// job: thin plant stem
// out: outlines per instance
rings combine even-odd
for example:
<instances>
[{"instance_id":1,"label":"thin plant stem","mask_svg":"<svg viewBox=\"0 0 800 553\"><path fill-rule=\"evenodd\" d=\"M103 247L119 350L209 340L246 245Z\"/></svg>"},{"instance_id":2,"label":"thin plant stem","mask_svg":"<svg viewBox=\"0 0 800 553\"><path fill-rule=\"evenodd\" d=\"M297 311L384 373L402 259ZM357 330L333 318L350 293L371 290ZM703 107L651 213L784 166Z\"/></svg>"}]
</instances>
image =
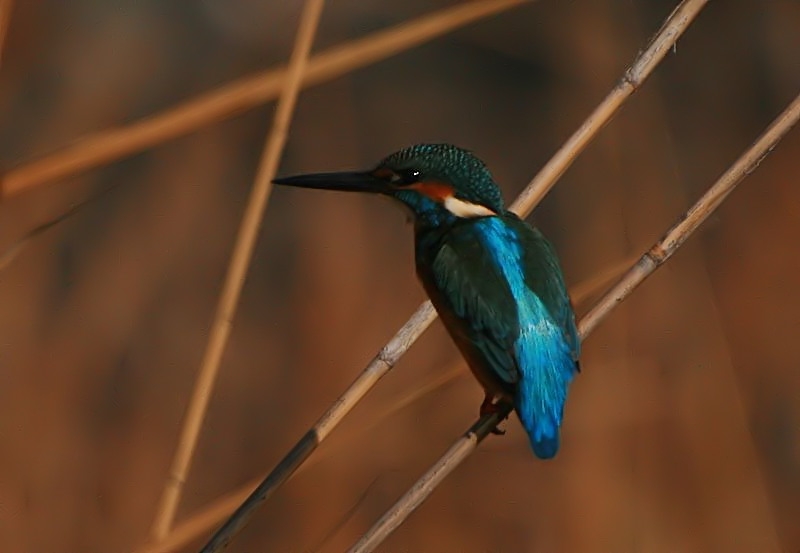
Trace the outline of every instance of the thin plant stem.
<instances>
[{"instance_id":1,"label":"thin plant stem","mask_svg":"<svg viewBox=\"0 0 800 553\"><path fill-rule=\"evenodd\" d=\"M277 104L271 131L266 142L251 194L240 228L211 329L210 335L189 405L168 479L159 504L152 530L153 537L157 540L167 535L172 524L193 457L202 423L219 369L220 363L230 332L236 309L271 188L271 182L275 175L286 140L288 130L313 41L325 0L307 0L302 13L294 46L289 63L284 89Z\"/></svg>"},{"instance_id":2,"label":"thin plant stem","mask_svg":"<svg viewBox=\"0 0 800 553\"><path fill-rule=\"evenodd\" d=\"M123 127L104 130L84 137L53 153L10 169L0 178L0 204L12 197L38 186L109 163L189 133L210 124L235 116L265 103L277 97L283 88L288 69L281 67L239 80ZM459 4L330 49L311 58L302 80L303 87L319 84L400 53L466 25L525 3L530 0L476 0L468 3Z\"/></svg>"},{"instance_id":3,"label":"thin plant stem","mask_svg":"<svg viewBox=\"0 0 800 553\"><path fill-rule=\"evenodd\" d=\"M180 523L166 536L162 540L141 547L134 553L166 553L177 550L207 531L229 516L249 496L259 483L260 479L251 481L210 504ZM465 372L463 361L457 360L446 370L381 412L371 417L369 421L347 440L337 442L337 449L343 448L358 436L380 424L387 418L423 397L453 381ZM317 455L310 462L303 465L299 470L308 469L335 453L328 451L327 455Z\"/></svg>"},{"instance_id":4,"label":"thin plant stem","mask_svg":"<svg viewBox=\"0 0 800 553\"><path fill-rule=\"evenodd\" d=\"M583 317L579 324L579 332L582 341L637 287L651 274L669 259L709 215L720 205L742 179L751 173L800 118L800 94L735 163L714 183L697 203L688 210L666 234L643 255L629 270L597 303L592 310ZM481 418L376 522L347 553L370 553L406 519L459 464L469 456L496 425L510 413L510 407L501 412Z\"/></svg>"},{"instance_id":5,"label":"thin plant stem","mask_svg":"<svg viewBox=\"0 0 800 553\"><path fill-rule=\"evenodd\" d=\"M98 193L85 199L71 207L61 214L49 220L36 226L0 253L0 272L6 269L31 242L40 235L70 218L82 211L87 206L99 200L112 190L120 185L121 181L102 190Z\"/></svg>"},{"instance_id":6,"label":"thin plant stem","mask_svg":"<svg viewBox=\"0 0 800 553\"><path fill-rule=\"evenodd\" d=\"M135 553L166 553L179 549L216 525L230 515L238 505L242 503L257 486L260 479L250 482L214 501L203 509L177 524L163 540L138 548ZM463 360L459 358L444 369L378 413L371 415L366 423L344 439L337 439L335 449L328 449L319 453L298 469L298 473L317 465L337 452L348 448L352 442L370 430L382 424L386 419L468 373ZM621 275L625 268L629 267L637 258L632 258L615 263L588 280L577 284L571 288L572 301L579 305L590 296L599 292L600 288Z\"/></svg>"},{"instance_id":7,"label":"thin plant stem","mask_svg":"<svg viewBox=\"0 0 800 553\"><path fill-rule=\"evenodd\" d=\"M384 348L378 354L347 390L302 438L297 443L214 535L202 550L202 553L219 553L247 523L256 511L305 461L332 430L381 377L387 373L436 317L435 311L429 301L425 302Z\"/></svg>"},{"instance_id":8,"label":"thin plant stem","mask_svg":"<svg viewBox=\"0 0 800 553\"><path fill-rule=\"evenodd\" d=\"M0 0L0 61L2 59L7 33L10 22L11 14L13 7L13 0Z\"/></svg>"},{"instance_id":9,"label":"thin plant stem","mask_svg":"<svg viewBox=\"0 0 800 553\"><path fill-rule=\"evenodd\" d=\"M257 485L259 481L252 481L245 485L217 500L180 523L161 541L143 546L135 553L164 553L178 549L207 531L233 512L237 505L244 501ZM337 440L336 450L347 447L350 442L420 399L448 384L466 373L463 360L459 358L446 369L384 409L370 417L368 423L362 426L345 440ZM621 274L623 269L631 264L635 259L615 263L601 272L597 276L573 286L571 295L574 302L578 304L597 292L599 287ZM329 448L325 454L318 454L297 470L299 472L318 464L335 453Z\"/></svg>"},{"instance_id":10,"label":"thin plant stem","mask_svg":"<svg viewBox=\"0 0 800 553\"><path fill-rule=\"evenodd\" d=\"M678 221L618 282L582 319L578 329L582 337L590 334L617 304L622 301L646 278L670 257L713 211L715 211L741 180L755 170L761 162L800 118L800 95L798 95L751 146Z\"/></svg>"},{"instance_id":11,"label":"thin plant stem","mask_svg":"<svg viewBox=\"0 0 800 553\"><path fill-rule=\"evenodd\" d=\"M56 153L12 169L0 178L0 202L39 185L106 163L195 130L201 126L236 114L270 100L280 92L287 72L283 68L245 79L118 130L106 131L78 140L72 145ZM485 18L530 0L481 0L441 11L346 44L310 58L301 83L306 87L327 80L411 48L480 18ZM6 268L34 236L26 235L0 254L0 270ZM2 21L4 1L10 6L11 0L0 0L0 25ZM39 234L38 227L32 233Z\"/></svg>"},{"instance_id":12,"label":"thin plant stem","mask_svg":"<svg viewBox=\"0 0 800 553\"><path fill-rule=\"evenodd\" d=\"M281 460L265 479L219 530L202 553L217 553L243 527L258 507L270 497L305 461L328 435L381 378L391 370L402 356L438 316L429 301L425 301L396 334L372 360L349 387ZM523 216L527 215L588 143L616 113L620 107L651 73L653 69L689 25L699 10L709 0L684 0L672 13L650 42L647 48L639 54L615 90L628 91L609 95L614 101L605 100L601 107L594 111L556 155L535 177L511 207Z\"/></svg>"},{"instance_id":13,"label":"thin plant stem","mask_svg":"<svg viewBox=\"0 0 800 553\"><path fill-rule=\"evenodd\" d=\"M620 277L638 258L635 256L629 256L626 258L616 262L600 270L590 278L584 281L578 283L570 287L570 297L577 311L581 311L584 304L595 295L605 290L605 287Z\"/></svg>"},{"instance_id":14,"label":"thin plant stem","mask_svg":"<svg viewBox=\"0 0 800 553\"><path fill-rule=\"evenodd\" d=\"M178 523L161 539L146 544L135 550L135 553L168 553L179 550L213 528L247 498L254 487L258 484L259 480L255 479L214 501L186 519Z\"/></svg>"},{"instance_id":15,"label":"thin plant stem","mask_svg":"<svg viewBox=\"0 0 800 553\"><path fill-rule=\"evenodd\" d=\"M652 38L649 44L637 57L614 88L539 172L511 206L509 210L519 213L529 213L542 199L578 156L598 133L613 117L630 96L639 89L655 68L675 45L677 41L709 0L683 0L665 21L661 28Z\"/></svg>"}]
</instances>

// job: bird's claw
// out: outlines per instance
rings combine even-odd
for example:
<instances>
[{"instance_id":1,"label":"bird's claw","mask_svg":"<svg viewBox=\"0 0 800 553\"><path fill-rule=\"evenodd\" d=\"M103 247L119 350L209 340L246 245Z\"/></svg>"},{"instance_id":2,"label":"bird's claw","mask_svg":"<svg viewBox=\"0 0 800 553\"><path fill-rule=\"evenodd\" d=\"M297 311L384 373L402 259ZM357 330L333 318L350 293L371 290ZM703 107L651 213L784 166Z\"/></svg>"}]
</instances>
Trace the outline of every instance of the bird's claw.
<instances>
[{"instance_id":1,"label":"bird's claw","mask_svg":"<svg viewBox=\"0 0 800 553\"><path fill-rule=\"evenodd\" d=\"M489 394L487 394L480 408L480 417L487 416L499 413L503 410L503 400ZM496 435L505 435L506 431L497 426L489 432ZM506 414L499 422L501 422L507 418Z\"/></svg>"}]
</instances>

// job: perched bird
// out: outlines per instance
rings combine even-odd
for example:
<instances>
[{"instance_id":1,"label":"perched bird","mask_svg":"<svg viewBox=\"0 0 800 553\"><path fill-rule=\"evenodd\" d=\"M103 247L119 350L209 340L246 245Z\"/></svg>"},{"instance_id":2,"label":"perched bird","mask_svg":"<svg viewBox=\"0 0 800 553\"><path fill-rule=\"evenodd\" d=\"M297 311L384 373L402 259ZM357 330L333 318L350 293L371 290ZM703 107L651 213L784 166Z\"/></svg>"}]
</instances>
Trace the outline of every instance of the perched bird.
<instances>
[{"instance_id":1,"label":"perched bird","mask_svg":"<svg viewBox=\"0 0 800 553\"><path fill-rule=\"evenodd\" d=\"M484 163L468 151L449 144L419 144L389 155L372 171L311 174L276 179L274 183L296 187L384 194L402 202L413 212L415 229L415 254L417 274L443 322L486 394L481 410L481 415L497 411L502 402L511 402L528 435L533 450L539 458L552 458L559 449L559 432L569 383L579 368L579 343L574 314L556 254L546 237L504 207L501 192Z\"/></svg>"}]
</instances>

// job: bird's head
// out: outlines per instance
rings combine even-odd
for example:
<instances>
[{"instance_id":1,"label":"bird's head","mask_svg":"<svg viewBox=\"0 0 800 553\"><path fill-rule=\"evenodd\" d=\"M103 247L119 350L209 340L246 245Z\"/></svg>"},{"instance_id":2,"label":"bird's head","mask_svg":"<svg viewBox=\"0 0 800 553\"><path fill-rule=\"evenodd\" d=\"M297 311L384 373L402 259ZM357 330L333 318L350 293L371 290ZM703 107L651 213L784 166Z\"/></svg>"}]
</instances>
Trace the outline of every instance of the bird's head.
<instances>
[{"instance_id":1,"label":"bird's head","mask_svg":"<svg viewBox=\"0 0 800 553\"><path fill-rule=\"evenodd\" d=\"M391 196L410 207L419 223L435 226L461 218L483 217L502 213L504 209L502 196L490 173L482 161L468 151L449 144L420 144L403 149L383 159L374 170L363 172L326 173L288 177L274 180L275 184L331 190L369 192Z\"/></svg>"}]
</instances>

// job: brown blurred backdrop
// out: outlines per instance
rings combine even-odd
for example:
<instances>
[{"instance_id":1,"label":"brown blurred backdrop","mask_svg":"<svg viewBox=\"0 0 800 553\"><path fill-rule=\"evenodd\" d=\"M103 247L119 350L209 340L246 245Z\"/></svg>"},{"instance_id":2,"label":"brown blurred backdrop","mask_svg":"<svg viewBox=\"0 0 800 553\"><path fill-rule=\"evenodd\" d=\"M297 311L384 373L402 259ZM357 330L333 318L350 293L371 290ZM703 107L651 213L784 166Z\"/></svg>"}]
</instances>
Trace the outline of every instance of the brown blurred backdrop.
<instances>
[{"instance_id":1,"label":"brown blurred backdrop","mask_svg":"<svg viewBox=\"0 0 800 553\"><path fill-rule=\"evenodd\" d=\"M800 543L800 377L796 348L800 332L797 239L800 228L800 129L795 129L674 259L638 290L584 345L583 372L571 389L560 455L551 463L535 460L515 419L504 438L492 437L386 542L381 551L482 552L799 551ZM77 215L35 240L0 275L0 551L32 553L132 551L146 541L174 449L234 238L275 104L271 104L116 163L22 194L0 207L0 250L32 228L100 190L121 184ZM470 148L487 162L510 201L614 84L675 4L674 0L543 0L485 20L372 66L302 92L280 173L367 168L384 155L413 142L448 141ZM425 298L413 274L411 229L401 210L381 199L280 189L271 200L177 520L181 520L272 467ZM568 282L577 286L651 245L800 90L800 3L796 0L712 1L646 85L573 166L532 217L560 250ZM7 168L48 153L87 133L131 122L252 72L286 62L302 3L261 0L145 1L16 1L0 71L0 163ZM229 551L340 551L354 541L475 419L482 394L468 372L388 417L386 411L452 365L459 357L438 322L320 449L319 455L269 502ZM420 16L450 3L339 0L326 5L314 51Z\"/></svg>"}]
</instances>

